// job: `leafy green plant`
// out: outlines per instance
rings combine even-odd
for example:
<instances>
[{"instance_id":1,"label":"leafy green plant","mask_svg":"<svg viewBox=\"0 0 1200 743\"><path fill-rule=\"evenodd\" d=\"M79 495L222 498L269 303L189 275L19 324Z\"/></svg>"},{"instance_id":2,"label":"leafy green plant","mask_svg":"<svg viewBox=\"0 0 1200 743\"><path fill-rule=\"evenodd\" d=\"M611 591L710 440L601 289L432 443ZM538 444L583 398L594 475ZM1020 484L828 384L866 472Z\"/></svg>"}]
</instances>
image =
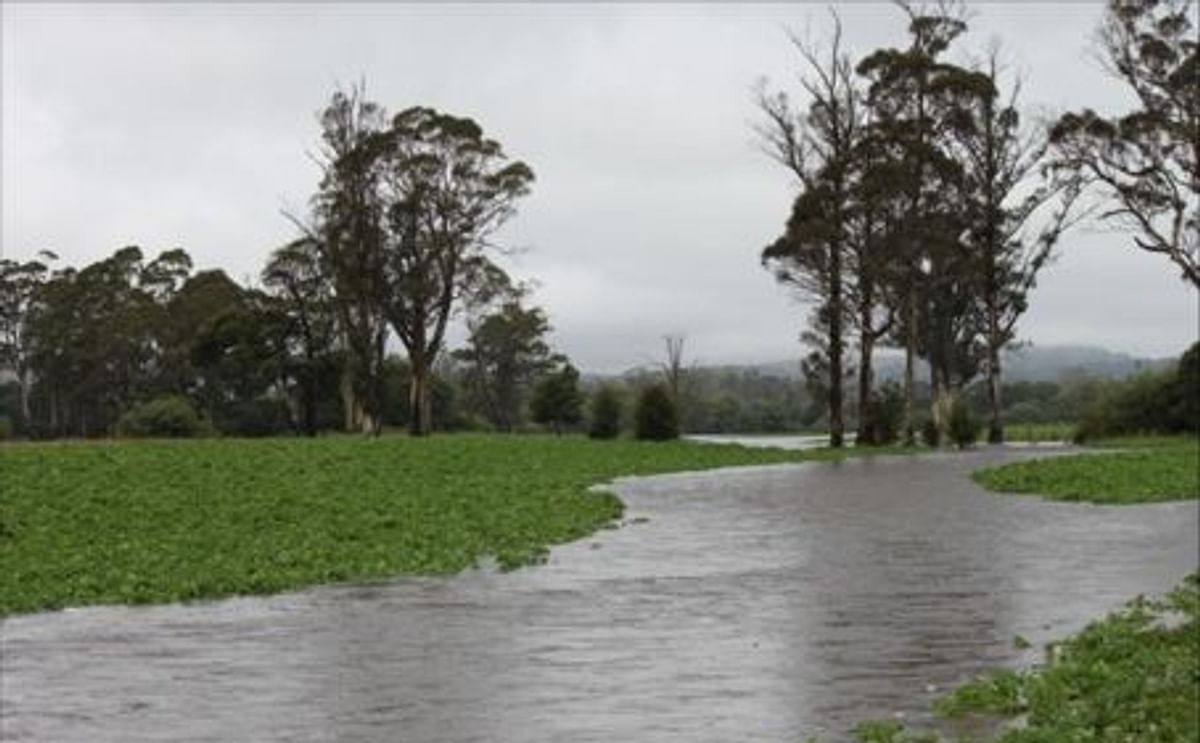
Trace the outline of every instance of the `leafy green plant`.
<instances>
[{"instance_id":1,"label":"leafy green plant","mask_svg":"<svg viewBox=\"0 0 1200 743\"><path fill-rule=\"evenodd\" d=\"M666 387L660 384L654 384L645 388L639 397L635 413L636 424L634 433L639 440L663 441L677 438L681 435L676 407Z\"/></svg>"},{"instance_id":2,"label":"leafy green plant","mask_svg":"<svg viewBox=\"0 0 1200 743\"><path fill-rule=\"evenodd\" d=\"M212 434L212 426L202 418L188 399L181 396L163 396L136 406L122 415L118 423L118 432L124 436L137 438L148 437L184 438L205 436Z\"/></svg>"},{"instance_id":3,"label":"leafy green plant","mask_svg":"<svg viewBox=\"0 0 1200 743\"><path fill-rule=\"evenodd\" d=\"M1200 735L1200 623L1200 574L1192 574L1162 600L1134 599L1122 609L1088 625L1081 633L1049 646L1046 665L1026 670L1001 669L968 683L935 702L934 711L941 717L954 719L978 715L1020 722L1003 728L993 743L1128 743L1194 743ZM891 720L863 722L854 728L854 737L863 743L941 743L945 740L935 733L911 731Z\"/></svg>"},{"instance_id":4,"label":"leafy green plant","mask_svg":"<svg viewBox=\"0 0 1200 743\"><path fill-rule=\"evenodd\" d=\"M236 594L273 592L316 583L367 580L400 574L457 572L489 554L506 569L538 561L552 545L584 537L619 517L623 504L614 496L587 492L592 485L620 476L803 460L825 454L674 442L650 444L629 440L596 443L583 437L462 435L428 438L385 436L374 441L352 437L171 441L78 442L0 447L0 518L12 535L0 540L0 615L83 604L166 602Z\"/></svg>"},{"instance_id":5,"label":"leafy green plant","mask_svg":"<svg viewBox=\"0 0 1200 743\"><path fill-rule=\"evenodd\" d=\"M1200 440L1188 436L1172 439L1154 439L1142 443L1149 444L1121 452L1045 458L984 469L971 474L974 480L987 489L1003 492L1041 495L1050 499L1117 504L1200 498Z\"/></svg>"},{"instance_id":6,"label":"leafy green plant","mask_svg":"<svg viewBox=\"0 0 1200 743\"><path fill-rule=\"evenodd\" d=\"M921 439L927 447L936 448L941 444L941 431L936 422L931 418L925 418L920 427Z\"/></svg>"},{"instance_id":7,"label":"leafy green plant","mask_svg":"<svg viewBox=\"0 0 1200 743\"><path fill-rule=\"evenodd\" d=\"M948 423L948 434L951 440L960 450L972 446L977 440L982 429L982 423L973 415L965 398L960 396L955 398L951 408Z\"/></svg>"},{"instance_id":8,"label":"leafy green plant","mask_svg":"<svg viewBox=\"0 0 1200 743\"><path fill-rule=\"evenodd\" d=\"M621 401L616 389L609 385L603 385L598 388L593 395L591 402L589 436L595 439L614 439L620 434L621 410Z\"/></svg>"}]
</instances>

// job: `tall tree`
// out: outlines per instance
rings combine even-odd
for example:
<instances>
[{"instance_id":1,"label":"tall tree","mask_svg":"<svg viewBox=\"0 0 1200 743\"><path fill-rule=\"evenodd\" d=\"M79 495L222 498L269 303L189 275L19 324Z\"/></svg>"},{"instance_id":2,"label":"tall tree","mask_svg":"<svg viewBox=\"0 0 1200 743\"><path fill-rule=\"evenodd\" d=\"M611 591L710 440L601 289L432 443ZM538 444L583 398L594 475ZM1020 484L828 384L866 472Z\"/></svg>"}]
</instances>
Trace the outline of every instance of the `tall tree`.
<instances>
[{"instance_id":1,"label":"tall tree","mask_svg":"<svg viewBox=\"0 0 1200 743\"><path fill-rule=\"evenodd\" d=\"M778 280L797 288L803 297L816 302L825 321L825 351L828 362L828 401L831 447L841 447L844 441L844 377L845 319L848 308L845 283L845 267L849 242L850 167L861 129L863 108L850 57L843 52L840 20L834 14L834 32L826 57L793 35L792 40L806 71L800 83L809 100L807 108L796 109L785 92L770 93L760 88L758 104L765 121L757 128L765 152L790 171L800 188L783 236L762 251L763 264L773 269Z\"/></svg>"},{"instance_id":2,"label":"tall tree","mask_svg":"<svg viewBox=\"0 0 1200 743\"><path fill-rule=\"evenodd\" d=\"M1038 176L1046 155L1046 131L1042 128L1023 125L1018 108L1020 80L1013 83L1007 95L1001 94L997 56L993 52L985 69L978 73L978 94L963 110L954 127L958 157L964 168L964 211L969 225L964 238L973 264L965 268L975 276L976 302L980 305L990 412L988 442L999 443L1003 440L1001 351L1016 337L1016 323L1028 305L1027 296L1063 231L1069 226L1078 188L1073 184L1043 183Z\"/></svg>"},{"instance_id":3,"label":"tall tree","mask_svg":"<svg viewBox=\"0 0 1200 743\"><path fill-rule=\"evenodd\" d=\"M313 201L314 225L292 219L319 250L323 270L328 274L346 360L341 385L346 429L378 433L381 425L382 370L387 333L385 302L388 291L384 247L386 233L384 207L380 200L381 167L372 144L386 125L386 112L376 103L366 100L361 84L347 92L337 91L320 117L323 145L319 159L323 172L320 188Z\"/></svg>"},{"instance_id":4,"label":"tall tree","mask_svg":"<svg viewBox=\"0 0 1200 743\"><path fill-rule=\"evenodd\" d=\"M0 368L7 368L15 375L18 390L21 428L27 429L31 423L30 390L33 381L31 360L30 319L41 287L48 277L48 267L44 261L53 261L58 257L49 251L42 251L35 260L20 262L9 259L0 259Z\"/></svg>"},{"instance_id":5,"label":"tall tree","mask_svg":"<svg viewBox=\"0 0 1200 743\"><path fill-rule=\"evenodd\" d=\"M322 270L319 243L311 238L300 238L274 251L262 273L263 284L276 293L286 325L286 345L296 347L287 352L286 366L290 368L299 385L300 428L307 435L316 436L322 372L332 354L337 325L333 310L333 294L327 274Z\"/></svg>"},{"instance_id":6,"label":"tall tree","mask_svg":"<svg viewBox=\"0 0 1200 743\"><path fill-rule=\"evenodd\" d=\"M1191 0L1109 0L1098 38L1109 71L1136 96L1137 109L1117 117L1105 117L1090 109L1063 115L1050 131L1059 173L1096 189L1107 203L1101 219L1133 234L1134 244L1142 250L1163 255L1178 268L1183 278L1200 290L1200 53L1195 22L1196 4Z\"/></svg>"},{"instance_id":7,"label":"tall tree","mask_svg":"<svg viewBox=\"0 0 1200 743\"><path fill-rule=\"evenodd\" d=\"M957 188L958 165L945 149L949 117L964 94L962 83L971 81L962 68L944 61L944 54L966 29L957 5L943 3L928 8L897 2L909 19L909 46L876 50L860 62L856 70L869 82L867 101L872 117L870 136L884 143L902 167L891 169L888 189L899 200L904 217L890 237L895 271L891 272L897 307L895 329L905 350L905 441L915 441L915 362L923 349L930 358L935 391L940 393L947 382L944 378L951 357L950 344L958 336L951 327L925 328L921 316L951 322L965 289L957 283L956 269L962 255L956 240L960 227L954 202L946 196ZM935 418L940 406L934 405Z\"/></svg>"},{"instance_id":8,"label":"tall tree","mask_svg":"<svg viewBox=\"0 0 1200 743\"><path fill-rule=\"evenodd\" d=\"M444 346L448 323L466 297L494 288L504 275L491 258L491 237L515 212L515 203L528 192L534 177L531 169L521 161L509 161L498 142L486 137L477 122L416 106L396 114L389 129L378 134L364 150L364 158L379 164L386 231L382 270L387 286L383 311L408 352L411 370L410 433L423 436L431 431L430 373Z\"/></svg>"}]
</instances>

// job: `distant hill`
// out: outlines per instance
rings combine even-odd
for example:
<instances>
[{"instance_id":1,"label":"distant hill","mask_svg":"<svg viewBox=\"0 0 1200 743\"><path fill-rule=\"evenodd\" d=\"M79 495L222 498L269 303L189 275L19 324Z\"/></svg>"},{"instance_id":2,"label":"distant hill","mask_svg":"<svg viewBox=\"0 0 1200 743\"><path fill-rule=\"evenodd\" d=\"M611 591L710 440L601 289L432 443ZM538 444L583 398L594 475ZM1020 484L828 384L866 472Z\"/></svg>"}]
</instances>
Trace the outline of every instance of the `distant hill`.
<instances>
[{"instance_id":1,"label":"distant hill","mask_svg":"<svg viewBox=\"0 0 1200 743\"><path fill-rule=\"evenodd\" d=\"M1029 381L1058 381L1064 378L1083 376L1102 379L1121 378L1146 369L1160 368L1174 362L1171 358L1162 359L1138 357L1093 346L1075 345L1048 345L1027 347L1005 353L1002 362L1006 382ZM762 376L797 380L800 376L799 359L748 365L724 365L703 367L707 370L757 373ZM894 350L888 350L876 356L876 375L881 380L900 379L903 374L904 355ZM918 379L928 380L927 365L920 361L917 368ZM632 369L624 375L636 375L639 369ZM852 353L848 359L852 364L855 360Z\"/></svg>"}]
</instances>

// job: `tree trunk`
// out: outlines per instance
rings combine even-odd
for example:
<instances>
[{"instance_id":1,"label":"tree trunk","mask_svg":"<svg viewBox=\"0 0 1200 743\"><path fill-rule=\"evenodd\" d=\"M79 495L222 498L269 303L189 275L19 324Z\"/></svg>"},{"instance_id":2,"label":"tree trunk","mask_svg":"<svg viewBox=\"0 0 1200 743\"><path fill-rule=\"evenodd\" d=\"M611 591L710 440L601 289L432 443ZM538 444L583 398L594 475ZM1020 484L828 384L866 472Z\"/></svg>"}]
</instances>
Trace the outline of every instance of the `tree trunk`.
<instances>
[{"instance_id":1,"label":"tree trunk","mask_svg":"<svg viewBox=\"0 0 1200 743\"><path fill-rule=\"evenodd\" d=\"M829 263L830 283L829 351L830 373L829 401L830 433L830 448L841 448L844 444L843 393L843 329L841 257L841 246L837 240L830 247L830 259Z\"/></svg>"},{"instance_id":2,"label":"tree trunk","mask_svg":"<svg viewBox=\"0 0 1200 743\"><path fill-rule=\"evenodd\" d=\"M18 375L19 400L20 404L21 422L22 428L27 436L31 426L30 385L28 369L22 369Z\"/></svg>"},{"instance_id":3,"label":"tree trunk","mask_svg":"<svg viewBox=\"0 0 1200 743\"><path fill-rule=\"evenodd\" d=\"M993 316L990 325L988 368L988 384L989 400L991 415L989 425L988 442L992 444L1004 443L1004 435L1001 414L1002 401L1001 396L1001 373L998 334L995 321Z\"/></svg>"},{"instance_id":4,"label":"tree trunk","mask_svg":"<svg viewBox=\"0 0 1200 743\"><path fill-rule=\"evenodd\" d=\"M343 407L343 427L346 432L354 432L357 427L357 415L358 405L354 389L353 378L353 366L348 363L343 366L340 382L340 391Z\"/></svg>"},{"instance_id":5,"label":"tree trunk","mask_svg":"<svg viewBox=\"0 0 1200 743\"><path fill-rule=\"evenodd\" d=\"M874 381L872 359L874 339L872 333L872 324L870 295L864 291L864 297L860 305L860 344L858 401L859 417L856 441L857 445L876 445L876 413L871 396Z\"/></svg>"},{"instance_id":6,"label":"tree trunk","mask_svg":"<svg viewBox=\"0 0 1200 743\"><path fill-rule=\"evenodd\" d=\"M939 439L944 440L947 432L947 417L943 415L946 392L946 385L940 367L933 358L929 361L931 394L930 398L930 412L933 423L939 433Z\"/></svg>"},{"instance_id":7,"label":"tree trunk","mask_svg":"<svg viewBox=\"0 0 1200 743\"><path fill-rule=\"evenodd\" d=\"M915 371L916 349L916 311L915 288L910 288L906 301L905 362L904 389L905 402L904 421L904 442L906 446L914 446L916 442L915 431Z\"/></svg>"},{"instance_id":8,"label":"tree trunk","mask_svg":"<svg viewBox=\"0 0 1200 743\"><path fill-rule=\"evenodd\" d=\"M409 397L410 409L409 432L411 436L427 436L431 431L431 404L428 386L428 369L423 356L419 354L410 354L410 392Z\"/></svg>"}]
</instances>

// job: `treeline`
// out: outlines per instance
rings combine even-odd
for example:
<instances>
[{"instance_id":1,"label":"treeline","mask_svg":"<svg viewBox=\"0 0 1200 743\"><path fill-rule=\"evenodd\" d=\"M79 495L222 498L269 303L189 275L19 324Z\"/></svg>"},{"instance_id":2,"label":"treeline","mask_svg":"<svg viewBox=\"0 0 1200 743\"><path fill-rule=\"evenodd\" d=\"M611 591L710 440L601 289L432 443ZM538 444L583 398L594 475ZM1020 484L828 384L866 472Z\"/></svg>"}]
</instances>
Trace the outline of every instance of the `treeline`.
<instances>
[{"instance_id":1,"label":"treeline","mask_svg":"<svg viewBox=\"0 0 1200 743\"><path fill-rule=\"evenodd\" d=\"M84 267L59 267L52 252L27 261L0 260L0 370L13 390L9 425L21 434L40 437L109 435L121 431L123 415L133 430L153 419L186 416L189 407L218 431L244 435L336 429L378 433L386 422L423 436L435 429L484 425L507 432L531 417L555 430L578 422L583 401L576 389L578 373L546 344L549 323L542 310L525 306L526 290L497 264L495 232L510 218L535 177L527 164L509 159L475 122L418 106L391 116L357 89L336 92L320 115L322 176L305 215L290 215L298 238L272 252L254 286L241 286L219 270L194 271L189 254L173 249L152 257L131 246ZM466 318L470 338L463 349L446 349L447 329L460 318ZM389 341L404 348L403 358L389 352Z\"/></svg>"},{"instance_id":2,"label":"treeline","mask_svg":"<svg viewBox=\"0 0 1200 743\"><path fill-rule=\"evenodd\" d=\"M961 395L981 375L985 381L989 442L1002 441L1004 409L1001 352L1016 338L1018 321L1028 306L1028 295L1066 228L1095 209L1105 222L1131 232L1137 248L1166 256L1196 288L1200 288L1200 62L1188 3L1183 0L1109 0L1099 34L1100 52L1117 78L1136 95L1136 110L1109 120L1089 110L1063 115L1050 126L1028 122L1020 113L1020 80L1005 73L995 50L980 63L958 64L950 58L967 28L960 5L898 3L908 19L908 43L855 57L844 49L836 15L830 42L820 48L792 38L801 60L803 105L763 84L757 96L763 150L792 174L799 190L782 236L762 250L762 263L814 308L802 339L811 350L803 364L810 391L826 405L832 446L842 445L847 408L857 408L857 441L884 444L894 429L911 444L923 417L938 435L947 431ZM896 411L895 392L875 385L874 350L882 344L903 349L906 367L900 394L900 425L890 425ZM916 364L929 367L929 414L920 415ZM857 382L853 401L846 400L850 383Z\"/></svg>"},{"instance_id":3,"label":"treeline","mask_svg":"<svg viewBox=\"0 0 1200 743\"><path fill-rule=\"evenodd\" d=\"M6 379L0 379L0 427L4 433L37 438L129 434L194 435L208 431L247 436L359 429L358 399L351 388L353 362L331 304L311 302L320 274L301 244L277 250L263 271L260 286L241 286L220 270L194 271L190 255L178 248L148 259L138 247L126 247L88 266L51 269L53 255L26 262L0 261ZM546 342L550 326L542 309L525 306L523 292L510 288L468 309L468 342L437 360L426 379L429 429L512 431L533 424L558 430L582 424L585 405L576 370ZM378 426L409 427L412 423L412 366L406 358L391 352L379 360L374 413Z\"/></svg>"}]
</instances>

